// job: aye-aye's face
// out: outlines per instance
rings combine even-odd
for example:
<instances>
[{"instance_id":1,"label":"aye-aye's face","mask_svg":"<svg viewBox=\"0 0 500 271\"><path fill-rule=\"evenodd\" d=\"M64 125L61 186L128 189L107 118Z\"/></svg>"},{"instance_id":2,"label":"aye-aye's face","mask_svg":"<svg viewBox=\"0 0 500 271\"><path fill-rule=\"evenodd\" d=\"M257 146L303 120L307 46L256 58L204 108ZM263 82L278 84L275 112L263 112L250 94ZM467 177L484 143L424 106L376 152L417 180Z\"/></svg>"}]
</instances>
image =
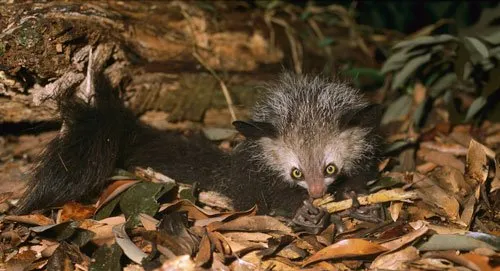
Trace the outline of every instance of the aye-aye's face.
<instances>
[{"instance_id":1,"label":"aye-aye's face","mask_svg":"<svg viewBox=\"0 0 500 271\"><path fill-rule=\"evenodd\" d=\"M264 137L258 140L263 150L263 158L268 166L280 173L284 180L298 185L308 190L310 196L314 198L322 197L326 192L328 186L335 182L339 175L350 175L349 171L355 167L358 159L363 156L364 139L367 134L360 128L351 128L336 134L332 134L320 136L298 138L285 135L274 138Z\"/></svg>"}]
</instances>

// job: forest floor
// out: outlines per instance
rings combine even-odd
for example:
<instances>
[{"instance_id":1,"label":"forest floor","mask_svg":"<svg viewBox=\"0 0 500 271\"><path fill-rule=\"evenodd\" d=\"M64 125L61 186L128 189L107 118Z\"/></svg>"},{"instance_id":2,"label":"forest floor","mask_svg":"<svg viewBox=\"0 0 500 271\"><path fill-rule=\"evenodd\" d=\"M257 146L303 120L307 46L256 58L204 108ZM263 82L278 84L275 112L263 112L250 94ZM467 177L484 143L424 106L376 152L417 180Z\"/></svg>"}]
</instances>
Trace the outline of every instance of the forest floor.
<instances>
[{"instance_id":1,"label":"forest floor","mask_svg":"<svg viewBox=\"0 0 500 271\"><path fill-rule=\"evenodd\" d=\"M216 16L209 9L181 4L161 4L149 9L137 1L126 5L121 2L92 4L76 2L60 4L19 4L0 6L0 25L4 29L0 36L0 129L0 270L360 270L500 270L500 124L473 110L479 95L465 91L455 97L462 115L472 112L483 117L457 123L444 95L429 98L437 86L427 84L414 73L401 80L409 91L398 91L404 87L392 88L401 76L402 66L384 74L378 72L383 66L376 58L379 48L389 48L399 40L413 41L431 34L442 22L409 36L389 31L365 34L356 24L325 28L321 20L312 20L324 10L314 10L310 21L293 15L297 8L284 9L284 15L275 10L235 12L226 7L213 6L224 11ZM293 229L284 218L256 215L256 207L249 210L229 211L207 192L194 199L191 186L181 184L150 169L140 169L132 173L120 172L94 205L69 202L61 207L25 215L13 215L14 210L37 156L58 132L57 112L49 102L35 105L37 94L64 89L62 82L81 83L88 58L81 56L90 46L96 50L98 68L109 76L122 93L127 105L146 123L161 129L190 133L200 131L213 138L216 145L227 150L242 137L229 130L232 115L248 116L248 109L258 93L248 90L274 77L284 65L298 73L320 60L343 62L349 58L349 65L336 64L334 70L357 74L353 82L367 92L369 97L386 108L382 122L387 144L386 159L379 165L380 177L369 185L369 194L357 197L361 205L382 204L386 216L383 222L365 222L348 215L342 218L343 232L333 223L318 234ZM327 197L313 203L333 214L346 213L354 209L352 200L339 201ZM309 43L291 30L307 26L323 43ZM347 10L335 5L335 13L350 23ZM253 22L251 26L241 23L231 24L239 15ZM234 109L224 91L228 87L236 105ZM498 87L498 80L488 85L494 94ZM327 36L339 37L334 44L328 41ZM29 32L43 27L49 31Z\"/></svg>"}]
</instances>

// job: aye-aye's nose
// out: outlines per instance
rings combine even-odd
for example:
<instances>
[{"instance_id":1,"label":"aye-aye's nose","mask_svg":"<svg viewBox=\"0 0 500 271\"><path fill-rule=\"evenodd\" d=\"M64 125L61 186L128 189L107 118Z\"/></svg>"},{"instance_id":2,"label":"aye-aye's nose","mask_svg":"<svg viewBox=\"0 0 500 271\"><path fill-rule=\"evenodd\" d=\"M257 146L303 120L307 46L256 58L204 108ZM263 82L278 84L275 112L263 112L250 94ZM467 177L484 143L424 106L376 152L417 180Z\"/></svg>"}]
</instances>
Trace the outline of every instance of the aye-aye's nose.
<instances>
[{"instance_id":1,"label":"aye-aye's nose","mask_svg":"<svg viewBox=\"0 0 500 271\"><path fill-rule=\"evenodd\" d=\"M321 198L326 192L326 187L323 183L320 183L316 184L310 185L308 191L310 196L313 198Z\"/></svg>"}]
</instances>

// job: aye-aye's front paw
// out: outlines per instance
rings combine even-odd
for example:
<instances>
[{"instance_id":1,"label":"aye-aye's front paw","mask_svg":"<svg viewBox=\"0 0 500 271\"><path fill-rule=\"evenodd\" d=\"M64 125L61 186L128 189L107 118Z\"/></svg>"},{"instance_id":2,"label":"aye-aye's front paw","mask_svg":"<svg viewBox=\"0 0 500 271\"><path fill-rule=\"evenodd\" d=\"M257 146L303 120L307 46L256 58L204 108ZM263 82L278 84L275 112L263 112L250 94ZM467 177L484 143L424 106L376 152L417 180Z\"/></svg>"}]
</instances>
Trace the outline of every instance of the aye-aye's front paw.
<instances>
[{"instance_id":1,"label":"aye-aye's front paw","mask_svg":"<svg viewBox=\"0 0 500 271\"><path fill-rule=\"evenodd\" d=\"M330 214L326 210L319 208L315 207L310 200L305 200L300 208L296 212L292 220L294 224L309 233L317 234L327 226L330 221Z\"/></svg>"}]
</instances>

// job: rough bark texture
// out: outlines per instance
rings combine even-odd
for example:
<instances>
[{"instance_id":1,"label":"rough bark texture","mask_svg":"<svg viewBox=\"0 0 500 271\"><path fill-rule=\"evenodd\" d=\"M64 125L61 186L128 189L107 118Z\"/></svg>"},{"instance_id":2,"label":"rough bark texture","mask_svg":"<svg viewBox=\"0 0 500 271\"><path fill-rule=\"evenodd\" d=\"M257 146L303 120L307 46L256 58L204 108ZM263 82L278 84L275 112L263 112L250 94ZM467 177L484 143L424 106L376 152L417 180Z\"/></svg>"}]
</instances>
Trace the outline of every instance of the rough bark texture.
<instances>
[{"instance_id":1,"label":"rough bark texture","mask_svg":"<svg viewBox=\"0 0 500 271\"><path fill-rule=\"evenodd\" d=\"M128 106L139 114L152 110L166 111L170 121L202 121L205 114L224 113L220 124L230 123L226 102L218 81L208 70L215 71L227 85L236 105L246 107L255 101L255 86L270 78L268 71L279 72L284 52L270 43L265 24L250 11L239 12L236 4L214 4L216 10L206 11L199 3L169 1L145 3L127 2L72 3L60 2L3 5L0 9L0 66L0 122L35 122L51 120L56 118L49 97L65 89L83 83L89 50L92 46L95 64L110 77L114 86L121 91ZM238 113L244 116L245 110Z\"/></svg>"}]
</instances>

